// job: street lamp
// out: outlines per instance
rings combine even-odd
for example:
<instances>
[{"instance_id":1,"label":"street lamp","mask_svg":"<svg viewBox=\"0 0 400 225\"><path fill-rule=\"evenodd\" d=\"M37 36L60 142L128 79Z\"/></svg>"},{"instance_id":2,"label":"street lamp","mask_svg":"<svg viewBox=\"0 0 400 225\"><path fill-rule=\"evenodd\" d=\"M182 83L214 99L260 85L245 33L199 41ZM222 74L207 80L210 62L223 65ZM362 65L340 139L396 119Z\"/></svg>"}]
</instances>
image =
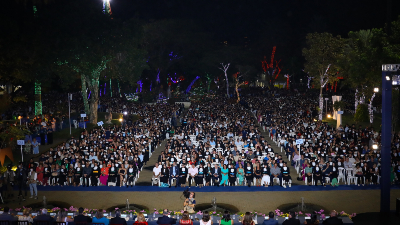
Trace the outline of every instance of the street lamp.
<instances>
[{"instance_id":1,"label":"street lamp","mask_svg":"<svg viewBox=\"0 0 400 225\"><path fill-rule=\"evenodd\" d=\"M375 87L377 88L374 88L374 93L378 93L379 92L379 88Z\"/></svg>"},{"instance_id":2,"label":"street lamp","mask_svg":"<svg viewBox=\"0 0 400 225\"><path fill-rule=\"evenodd\" d=\"M121 118L120 117L119 122L122 122L124 120Z\"/></svg>"},{"instance_id":3,"label":"street lamp","mask_svg":"<svg viewBox=\"0 0 400 225\"><path fill-rule=\"evenodd\" d=\"M330 118L331 118L331 114L328 114L327 117Z\"/></svg>"}]
</instances>

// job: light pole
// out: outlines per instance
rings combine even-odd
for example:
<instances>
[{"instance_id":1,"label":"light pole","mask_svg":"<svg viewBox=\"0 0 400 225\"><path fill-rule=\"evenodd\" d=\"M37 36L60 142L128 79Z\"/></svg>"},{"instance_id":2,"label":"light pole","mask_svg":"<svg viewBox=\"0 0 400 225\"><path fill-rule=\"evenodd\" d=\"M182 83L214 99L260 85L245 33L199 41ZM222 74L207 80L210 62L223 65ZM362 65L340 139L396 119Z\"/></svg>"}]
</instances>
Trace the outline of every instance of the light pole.
<instances>
[{"instance_id":1,"label":"light pole","mask_svg":"<svg viewBox=\"0 0 400 225\"><path fill-rule=\"evenodd\" d=\"M70 133L71 136L71 124L70 111L71 113L70 106L70 102L72 99L72 94L69 94L68 92L68 96L69 110L69 119Z\"/></svg>"},{"instance_id":2,"label":"light pole","mask_svg":"<svg viewBox=\"0 0 400 225\"><path fill-rule=\"evenodd\" d=\"M383 64L382 67L382 130L381 137L382 135L381 160L381 177L380 181L381 189L381 198L380 209L381 213L390 213L390 183L391 151L391 139L392 135L391 131L392 119L392 72L397 72L400 68L400 64ZM397 86L397 79L396 83L393 81Z\"/></svg>"},{"instance_id":3,"label":"light pole","mask_svg":"<svg viewBox=\"0 0 400 225\"><path fill-rule=\"evenodd\" d=\"M325 103L326 107L326 116L327 114L327 102L329 98L325 98L326 104Z\"/></svg>"}]
</instances>

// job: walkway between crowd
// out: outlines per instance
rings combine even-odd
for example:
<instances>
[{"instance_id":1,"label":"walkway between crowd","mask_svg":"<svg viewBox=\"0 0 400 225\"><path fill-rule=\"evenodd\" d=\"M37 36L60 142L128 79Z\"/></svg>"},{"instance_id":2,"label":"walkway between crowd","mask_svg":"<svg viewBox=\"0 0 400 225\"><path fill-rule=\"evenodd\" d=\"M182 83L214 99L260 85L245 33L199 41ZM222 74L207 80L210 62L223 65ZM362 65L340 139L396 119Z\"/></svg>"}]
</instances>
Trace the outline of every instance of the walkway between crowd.
<instances>
[{"instance_id":1,"label":"walkway between crowd","mask_svg":"<svg viewBox=\"0 0 400 225\"><path fill-rule=\"evenodd\" d=\"M261 132L261 136L264 136L265 140L271 145L272 149L278 154L282 155L282 158L284 162L286 162L290 169L290 175L292 179L292 185L298 185L302 184L302 182L297 180L298 175L294 166L292 166L285 153L283 149L281 153L281 147L276 144L270 137L268 130L263 131L265 130L263 128L259 123L257 119L257 124Z\"/></svg>"},{"instance_id":2,"label":"walkway between crowd","mask_svg":"<svg viewBox=\"0 0 400 225\"><path fill-rule=\"evenodd\" d=\"M136 183L136 186L152 186L153 169L157 161L158 163L158 159L164 149L167 142L167 140L165 140L160 144L162 145L157 146L155 150L149 160L145 166L143 166L143 170L140 172L139 177ZM177 121L177 126L181 126L181 124L178 116ZM182 111L181 118L183 114L187 113L187 109Z\"/></svg>"}]
</instances>

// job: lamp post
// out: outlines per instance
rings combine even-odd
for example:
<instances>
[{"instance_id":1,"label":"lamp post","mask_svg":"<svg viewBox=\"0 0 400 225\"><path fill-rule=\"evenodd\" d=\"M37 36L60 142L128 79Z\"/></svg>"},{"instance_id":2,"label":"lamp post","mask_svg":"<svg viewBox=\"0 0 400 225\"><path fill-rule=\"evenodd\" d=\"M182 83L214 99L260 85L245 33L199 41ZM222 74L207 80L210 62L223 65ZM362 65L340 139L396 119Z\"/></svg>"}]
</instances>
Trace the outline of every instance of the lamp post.
<instances>
[{"instance_id":1,"label":"lamp post","mask_svg":"<svg viewBox=\"0 0 400 225\"><path fill-rule=\"evenodd\" d=\"M69 120L70 132L70 136L72 132L71 131L71 121L70 114L71 110L70 109L70 102L72 99L72 94L69 94L68 92L68 97L69 111Z\"/></svg>"},{"instance_id":2,"label":"lamp post","mask_svg":"<svg viewBox=\"0 0 400 225\"><path fill-rule=\"evenodd\" d=\"M400 70L400 64L383 64L382 67L382 130L382 134L381 161L381 177L380 181L381 189L381 194L380 213L390 213L390 182L391 152L391 138L392 106L392 79L391 72Z\"/></svg>"}]
</instances>

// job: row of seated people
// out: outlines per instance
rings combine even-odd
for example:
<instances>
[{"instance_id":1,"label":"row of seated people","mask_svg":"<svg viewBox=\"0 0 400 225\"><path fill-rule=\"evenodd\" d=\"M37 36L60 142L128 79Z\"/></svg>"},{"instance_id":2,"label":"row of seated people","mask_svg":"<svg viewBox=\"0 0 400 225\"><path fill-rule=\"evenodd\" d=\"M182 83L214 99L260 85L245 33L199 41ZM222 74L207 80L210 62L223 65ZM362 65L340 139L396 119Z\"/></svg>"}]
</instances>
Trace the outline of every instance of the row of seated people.
<instances>
[{"instance_id":1,"label":"row of seated people","mask_svg":"<svg viewBox=\"0 0 400 225\"><path fill-rule=\"evenodd\" d=\"M161 186L167 186L171 187L175 180L175 187L180 186L185 186L187 182L190 188L191 185L200 187L207 186L226 186L245 185L266 186L264 187L272 186L276 180L282 187L291 186L290 168L288 167L287 163L282 160L282 156L272 157L273 152L269 153L260 160L249 152L246 152L242 160L241 156L237 157L232 155L225 157L219 162L206 161L195 157L189 158L184 158L178 162L173 156L167 161L161 161L156 163L153 169L153 183L157 183ZM192 154L198 156L197 152Z\"/></svg>"},{"instance_id":2,"label":"row of seated people","mask_svg":"<svg viewBox=\"0 0 400 225\"><path fill-rule=\"evenodd\" d=\"M103 210L97 210L97 212L93 214L89 214L85 213L83 208L78 208L78 215L72 217L65 213L61 213L54 215L49 215L46 209L42 209L39 214L31 212L30 208L25 208L22 213L15 216L9 213L9 207L4 207L4 213L0 215L0 220L3 225L27 225L31 224L36 225L66 225L69 223L73 223L77 225L85 225L89 224L98 225L128 225L127 221L133 221L128 224L139 225L149 225L147 214L140 212L133 216L122 214L120 210L116 209L113 217L109 216L109 213L104 213ZM194 220L192 220L193 216L187 211L183 211L180 219L179 216L170 216L170 212L168 209L164 209L162 215L151 218L158 221L154 224L169 225L177 224L182 225L193 225ZM323 225L338 225L343 224L342 219L338 218L338 214L334 209L325 220L321 221ZM233 225L235 222L235 215L231 216L229 211L225 211L221 217L217 222L220 225ZM214 225L213 213L204 210L199 221L200 225ZM282 225L289 225L300 224L300 220L294 211L290 211L285 219L282 223ZM252 213L246 212L243 216L243 220L238 222L243 225L254 225L259 223L258 219L254 217ZM265 218L262 218L261 222L265 225L278 225L279 221L273 212L269 212ZM303 224L320 224L317 212L313 212L309 217L301 218L304 220Z\"/></svg>"}]
</instances>

